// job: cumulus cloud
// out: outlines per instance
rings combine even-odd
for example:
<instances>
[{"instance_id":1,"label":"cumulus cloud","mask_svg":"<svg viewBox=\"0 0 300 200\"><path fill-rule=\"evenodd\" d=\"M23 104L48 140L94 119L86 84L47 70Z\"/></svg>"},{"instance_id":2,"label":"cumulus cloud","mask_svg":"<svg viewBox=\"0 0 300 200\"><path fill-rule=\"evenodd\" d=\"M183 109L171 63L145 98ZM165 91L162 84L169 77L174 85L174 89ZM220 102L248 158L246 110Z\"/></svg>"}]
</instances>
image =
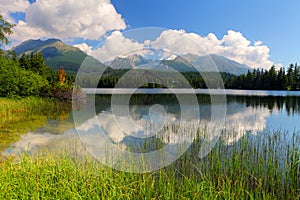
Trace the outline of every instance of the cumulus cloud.
<instances>
[{"instance_id":1,"label":"cumulus cloud","mask_svg":"<svg viewBox=\"0 0 300 200\"><path fill-rule=\"evenodd\" d=\"M244 37L240 32L237 32L230 30L226 33L228 34L226 36L225 34L222 40L222 41L226 47L243 48L249 46L251 42Z\"/></svg>"},{"instance_id":2,"label":"cumulus cloud","mask_svg":"<svg viewBox=\"0 0 300 200\"><path fill-rule=\"evenodd\" d=\"M143 55L144 53L144 49L145 45L143 43L139 43L127 38L125 38L123 34L119 31L114 31L111 35L106 38L106 42L99 48L95 49L97 50L92 51L91 55L97 59L103 62L110 61L117 57L122 57L127 56L133 54L139 54Z\"/></svg>"},{"instance_id":3,"label":"cumulus cloud","mask_svg":"<svg viewBox=\"0 0 300 200\"><path fill-rule=\"evenodd\" d=\"M254 45L251 45L251 42L247 39L239 32L236 32L231 30L227 32L227 34L222 38L223 49L219 54L229 58L246 65L253 68L270 68L273 64L274 63L269 60L269 54L270 50L267 46L263 45L261 41L255 42Z\"/></svg>"},{"instance_id":4,"label":"cumulus cloud","mask_svg":"<svg viewBox=\"0 0 300 200\"><path fill-rule=\"evenodd\" d=\"M11 37L13 44L29 39L47 38L52 37L62 39L66 41L71 41L76 38L95 40L99 40L107 33L113 31L111 35L107 37L106 43L101 48L94 50L85 43L75 45L82 50L104 62L112 59L124 53L150 46L164 50L168 56L173 52L179 54L183 54L190 53L198 55L217 54L247 65L253 68L268 68L274 64L269 59L270 49L260 41L256 41L252 44L242 33L230 30L221 39L217 38L215 34L211 33L206 36L202 36L195 33L188 33L183 30L166 30L162 32L160 36L153 41L147 40L142 43L139 43L124 37L120 31L127 27L121 15L117 12L112 4L109 0L88 0L84 1L66 0L39 0L31 4L26 0L1 0L0 12L9 22L13 21L9 14L15 12L25 12L25 21L19 20L13 30L14 33ZM142 51L138 53L142 55L146 52Z\"/></svg>"},{"instance_id":5,"label":"cumulus cloud","mask_svg":"<svg viewBox=\"0 0 300 200\"><path fill-rule=\"evenodd\" d=\"M145 49L150 47L154 49L163 50L165 53L164 58L166 58L173 54L185 55L189 53L201 56L211 54L215 54L223 56L253 68L270 68L273 64L273 62L269 60L269 48L260 41L253 42L253 44L239 32L229 30L226 35L224 35L222 39L218 39L215 34L210 33L206 36L201 36L195 33L188 33L183 30L165 30L154 41L147 40L141 43L136 42L131 39L126 38L120 31L116 31L106 38L105 43L99 48L90 52L91 55L103 62L110 61L117 57L127 56L131 54L138 54L142 55L149 53Z\"/></svg>"},{"instance_id":6,"label":"cumulus cloud","mask_svg":"<svg viewBox=\"0 0 300 200\"><path fill-rule=\"evenodd\" d=\"M190 53L198 55L203 55L214 54L221 55L246 65L253 68L269 68L274 64L269 59L269 49L267 46L263 45L261 41L256 42L252 46L250 41L242 35L242 33L230 30L223 37L220 41L213 33L211 33L204 37L194 33L187 33L181 30L166 30L154 41L151 42L152 46L156 48L165 48L169 51L178 54L185 54Z\"/></svg>"},{"instance_id":7,"label":"cumulus cloud","mask_svg":"<svg viewBox=\"0 0 300 200\"><path fill-rule=\"evenodd\" d=\"M23 0L1 0L0 13L5 19L12 23L13 21L13 19L8 15L11 13L18 12L22 12L30 5L29 1Z\"/></svg>"},{"instance_id":8,"label":"cumulus cloud","mask_svg":"<svg viewBox=\"0 0 300 200\"><path fill-rule=\"evenodd\" d=\"M13 5L18 3L11 3L11 1L5 0L7 9L11 11L25 11L26 21L19 21L16 27L14 28L12 38L17 41L34 38L38 33L40 38L43 37L54 37L62 39L79 38L96 40L104 36L108 31L115 30L121 30L126 28L126 25L120 14L119 15L109 0L88 0L84 1L64 0L65 1L57 0L40 0L28 5L24 3L18 7ZM26 2L23 0L18 0L21 2ZM2 6L0 11L3 9Z\"/></svg>"},{"instance_id":9,"label":"cumulus cloud","mask_svg":"<svg viewBox=\"0 0 300 200\"><path fill-rule=\"evenodd\" d=\"M89 55L91 55L92 51L92 48L94 47L87 45L89 44L83 43L74 45L73 46L78 48Z\"/></svg>"},{"instance_id":10,"label":"cumulus cloud","mask_svg":"<svg viewBox=\"0 0 300 200\"><path fill-rule=\"evenodd\" d=\"M49 36L48 35L48 32L41 28L37 27L32 27L28 25L29 24L25 22L21 20L20 20L13 29L13 33L11 37L13 39L17 42L15 43L19 43L19 41L23 41L29 39L38 39Z\"/></svg>"},{"instance_id":11,"label":"cumulus cloud","mask_svg":"<svg viewBox=\"0 0 300 200\"><path fill-rule=\"evenodd\" d=\"M254 46L259 46L263 44L263 42L261 41L256 41L254 44Z\"/></svg>"},{"instance_id":12,"label":"cumulus cloud","mask_svg":"<svg viewBox=\"0 0 300 200\"><path fill-rule=\"evenodd\" d=\"M150 44L155 48L162 48L167 49L172 52L179 54L185 54L190 53L200 55L206 55L213 52L218 51L217 49L221 42L219 41L215 35L211 33L206 37L201 37L200 35L193 33L187 33L183 30L167 30L162 32L160 36L154 41Z\"/></svg>"}]
</instances>

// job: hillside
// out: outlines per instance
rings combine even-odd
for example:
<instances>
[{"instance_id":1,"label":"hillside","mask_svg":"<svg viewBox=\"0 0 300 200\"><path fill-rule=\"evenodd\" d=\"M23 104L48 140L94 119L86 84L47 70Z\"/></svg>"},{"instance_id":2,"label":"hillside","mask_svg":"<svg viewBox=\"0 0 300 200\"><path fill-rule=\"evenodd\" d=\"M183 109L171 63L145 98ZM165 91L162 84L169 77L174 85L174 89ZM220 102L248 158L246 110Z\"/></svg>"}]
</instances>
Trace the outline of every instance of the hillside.
<instances>
[{"instance_id":1,"label":"hillside","mask_svg":"<svg viewBox=\"0 0 300 200\"><path fill-rule=\"evenodd\" d=\"M45 59L45 64L49 66L54 69L58 70L63 65L65 70L70 73L76 73L80 67L82 63L88 56L89 62L92 66L99 67L106 67L102 63L83 52L79 48L68 45L57 39L49 39L47 40L28 40L13 48L19 56L24 53L29 54L32 52L41 52Z\"/></svg>"}]
</instances>

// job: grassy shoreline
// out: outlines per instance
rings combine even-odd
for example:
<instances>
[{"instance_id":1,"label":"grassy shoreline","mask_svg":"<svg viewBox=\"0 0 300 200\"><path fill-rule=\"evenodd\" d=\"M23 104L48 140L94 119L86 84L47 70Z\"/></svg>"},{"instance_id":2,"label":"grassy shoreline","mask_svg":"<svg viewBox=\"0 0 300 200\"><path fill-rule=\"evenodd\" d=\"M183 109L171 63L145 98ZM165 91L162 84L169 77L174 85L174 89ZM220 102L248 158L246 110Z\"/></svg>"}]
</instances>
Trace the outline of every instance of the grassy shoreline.
<instances>
[{"instance_id":1,"label":"grassy shoreline","mask_svg":"<svg viewBox=\"0 0 300 200\"><path fill-rule=\"evenodd\" d=\"M240 191L224 191L220 188L215 187L213 183L209 181L207 177L203 176L203 181L195 181L191 178L185 177L179 179L176 170L171 168L151 173L137 174L128 173L115 171L100 165L95 165L92 161L88 160L84 162L77 162L67 156L58 158L50 155L46 158L33 159L27 156L23 157L20 163L15 163L10 160L5 163L0 169L0 178L1 182L0 193L0 198L11 199L106 199L200 199L210 199L236 197L246 198L250 195L237 184L233 187ZM224 179L222 185L223 188L231 187L229 180Z\"/></svg>"},{"instance_id":2,"label":"grassy shoreline","mask_svg":"<svg viewBox=\"0 0 300 200\"><path fill-rule=\"evenodd\" d=\"M226 145L226 138L221 138L209 154L201 159L197 156L203 140L200 136L183 156L171 165L155 172L136 174L119 171L103 166L88 156L79 158L67 153L59 154L41 152L39 156L35 157L25 154L17 158L9 157L0 162L0 199L300 199L300 137L297 133L290 135L280 132L264 132L257 135L246 134L237 142L231 145ZM21 99L14 99L0 98L0 112L1 116L0 127L0 151L8 145L3 138L16 137L7 139L11 142L16 140L25 131L32 130L44 123L47 118L59 119L69 111L71 105L52 99L45 99L32 97ZM201 132L199 127L199 136ZM230 137L230 134L224 135Z\"/></svg>"},{"instance_id":3,"label":"grassy shoreline","mask_svg":"<svg viewBox=\"0 0 300 200\"><path fill-rule=\"evenodd\" d=\"M173 164L155 172L138 174L119 171L104 166L87 156L79 159L66 153L58 154L49 153L34 157L27 154L22 155L17 161L12 157L0 164L0 199L7 199L300 199L300 163L299 138L295 134L292 139L294 142L286 146L277 146L285 142L275 134L266 133L259 137L260 141L253 140L252 136L246 136L234 145L225 145L221 140L206 157L201 159L197 157L198 147L193 147ZM275 149L284 150L279 152Z\"/></svg>"},{"instance_id":4,"label":"grassy shoreline","mask_svg":"<svg viewBox=\"0 0 300 200\"><path fill-rule=\"evenodd\" d=\"M51 109L51 111L57 110L62 108L61 104L67 105L71 103L64 102L56 99L50 98L45 98L37 97L29 96L31 97L17 98L10 98L0 97L0 116L4 117L8 117L13 114L24 113L37 113L41 111L43 109Z\"/></svg>"},{"instance_id":5,"label":"grassy shoreline","mask_svg":"<svg viewBox=\"0 0 300 200\"><path fill-rule=\"evenodd\" d=\"M71 103L57 100L58 99L35 97L26 97L22 98L0 98L0 152L6 148L12 143L18 141L21 135L30 131L36 130L38 128L44 125L47 119L57 119L64 120L68 114L71 109Z\"/></svg>"}]
</instances>

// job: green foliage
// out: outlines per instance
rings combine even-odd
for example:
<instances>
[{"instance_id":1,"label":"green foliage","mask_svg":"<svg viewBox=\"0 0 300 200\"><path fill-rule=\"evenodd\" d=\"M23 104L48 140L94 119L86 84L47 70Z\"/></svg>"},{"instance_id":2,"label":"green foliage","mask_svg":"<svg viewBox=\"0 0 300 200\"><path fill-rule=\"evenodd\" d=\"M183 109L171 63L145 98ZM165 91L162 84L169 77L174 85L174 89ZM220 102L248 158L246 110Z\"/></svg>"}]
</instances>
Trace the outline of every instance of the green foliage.
<instances>
[{"instance_id":1,"label":"green foliage","mask_svg":"<svg viewBox=\"0 0 300 200\"><path fill-rule=\"evenodd\" d=\"M222 88L224 84L224 87L230 89L262 90L300 90L300 68L296 63L295 65L291 64L287 71L283 68L276 70L274 65L269 70L257 69L248 72L247 74L235 75L229 73L221 72L220 74L224 82L219 82L219 72L180 72L193 88L207 88L209 84L210 88ZM130 75L128 75L128 69L115 69L108 68L98 81L99 77L90 73L84 74L78 79L78 83L83 87L114 88L123 75L127 74L126 80L122 80L122 84L119 84L118 87L134 87L136 82L141 82L141 79L149 83L142 87L153 88L162 87L153 83L158 83L158 78L163 79L164 83L167 83L169 87L176 88L184 88L188 85L182 83L182 79L176 72L154 71L150 72L142 69L134 69Z\"/></svg>"},{"instance_id":2,"label":"green foliage","mask_svg":"<svg viewBox=\"0 0 300 200\"><path fill-rule=\"evenodd\" d=\"M18 96L41 95L40 90L48 85L48 81L45 79L40 75L30 71L24 69L18 65L18 62L2 57L0 57L0 96L11 96L16 95Z\"/></svg>"},{"instance_id":3,"label":"green foliage","mask_svg":"<svg viewBox=\"0 0 300 200\"><path fill-rule=\"evenodd\" d=\"M19 45L14 48L20 57L24 52L27 56L31 54L31 52L35 53L40 52L44 56L46 65L55 70L59 70L61 66L64 66L64 70L65 70L67 74L71 74L76 75L79 68L82 64L86 64L88 63L89 67L94 66L95 68L106 67L97 60L83 52L79 49L75 47L64 44L63 42L57 39L49 39L44 41L40 40L29 40Z\"/></svg>"},{"instance_id":4,"label":"green foliage","mask_svg":"<svg viewBox=\"0 0 300 200\"><path fill-rule=\"evenodd\" d=\"M135 69L130 71L130 73L128 69L119 69L115 70L108 67L100 79L100 77L93 73L81 73L81 77L77 77L77 82L80 86L88 88L98 87L99 88L114 88L118 82L118 87L125 88L135 88L138 83L147 83L139 86L145 88L159 88L163 87L178 88L207 88L207 84L215 88L222 88L223 83L218 79L219 73L215 72L202 72L201 74L197 72L186 72L178 73L162 71L152 71L141 69ZM222 78L228 78L234 76L228 73L221 73ZM205 77L206 82L201 76ZM122 83L119 82L122 77ZM159 84L164 83L165 85ZM124 77L125 73L127 75Z\"/></svg>"},{"instance_id":5,"label":"green foliage","mask_svg":"<svg viewBox=\"0 0 300 200\"><path fill-rule=\"evenodd\" d=\"M7 37L12 34L12 30L11 30L14 26L3 19L2 15L0 15L0 47L3 44L8 44L9 42L9 41Z\"/></svg>"},{"instance_id":6,"label":"green foliage","mask_svg":"<svg viewBox=\"0 0 300 200\"><path fill-rule=\"evenodd\" d=\"M59 88L59 81L57 76L57 72L45 65L45 61L41 53L31 53L29 56L24 54L18 59L15 52L7 52L6 55L0 57L0 96L4 97L11 96L46 96L57 97L53 93L53 91L62 91L72 93L72 85L74 81L74 77L67 75L66 80L64 87Z\"/></svg>"},{"instance_id":7,"label":"green foliage","mask_svg":"<svg viewBox=\"0 0 300 200\"><path fill-rule=\"evenodd\" d=\"M262 70L256 69L251 72L250 71L245 75L236 76L232 76L228 82L225 86L228 88L233 89L264 90L300 90L300 68L296 65L291 64L287 71L286 73L284 67L277 70L275 68L273 65L269 70Z\"/></svg>"}]
</instances>

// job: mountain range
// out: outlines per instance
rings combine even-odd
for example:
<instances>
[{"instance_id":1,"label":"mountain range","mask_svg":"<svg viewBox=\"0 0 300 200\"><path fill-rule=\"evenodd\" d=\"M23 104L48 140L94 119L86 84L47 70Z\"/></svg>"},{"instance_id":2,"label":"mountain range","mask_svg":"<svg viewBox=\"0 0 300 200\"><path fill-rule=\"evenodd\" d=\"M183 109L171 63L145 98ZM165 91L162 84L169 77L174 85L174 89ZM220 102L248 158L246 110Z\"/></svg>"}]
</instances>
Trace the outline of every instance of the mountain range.
<instances>
[{"instance_id":1,"label":"mountain range","mask_svg":"<svg viewBox=\"0 0 300 200\"><path fill-rule=\"evenodd\" d=\"M181 72L217 72L217 71L230 73L233 74L243 74L247 73L250 68L237 62L224 57L213 54L208 55L204 56L199 56L191 54L187 54L182 56L174 56L170 59L160 60L156 60L150 59L148 60L139 55L133 55L123 58L118 57L109 63L108 63L111 68L116 69L149 69L163 71L172 71L172 69Z\"/></svg>"},{"instance_id":2,"label":"mountain range","mask_svg":"<svg viewBox=\"0 0 300 200\"><path fill-rule=\"evenodd\" d=\"M181 72L209 72L214 71L227 72L233 74L240 74L247 73L251 68L237 62L224 57L213 54L201 56L190 54L179 56L175 56L162 60L147 59L139 55L131 55L127 57L117 57L113 60L105 64L114 69L144 69L164 71L173 71L175 70ZM107 67L102 63L79 49L79 48L65 44L60 39L49 39L47 40L28 40L13 48L19 56L24 53L26 54L41 52L45 59L45 64L56 70L60 68L60 66L64 66L65 70L74 73L76 73L86 57L90 58L88 63L96 67Z\"/></svg>"},{"instance_id":3,"label":"mountain range","mask_svg":"<svg viewBox=\"0 0 300 200\"><path fill-rule=\"evenodd\" d=\"M67 72L76 73L80 67L83 61L88 57L91 65L95 66L106 67L102 63L90 56L89 56L78 48L73 46L68 45L64 43L58 39L50 39L46 40L28 40L13 48L12 50L16 51L17 55L22 55L23 53L28 54L32 53L41 52L45 59L45 64L54 69L58 70L62 65Z\"/></svg>"}]
</instances>

